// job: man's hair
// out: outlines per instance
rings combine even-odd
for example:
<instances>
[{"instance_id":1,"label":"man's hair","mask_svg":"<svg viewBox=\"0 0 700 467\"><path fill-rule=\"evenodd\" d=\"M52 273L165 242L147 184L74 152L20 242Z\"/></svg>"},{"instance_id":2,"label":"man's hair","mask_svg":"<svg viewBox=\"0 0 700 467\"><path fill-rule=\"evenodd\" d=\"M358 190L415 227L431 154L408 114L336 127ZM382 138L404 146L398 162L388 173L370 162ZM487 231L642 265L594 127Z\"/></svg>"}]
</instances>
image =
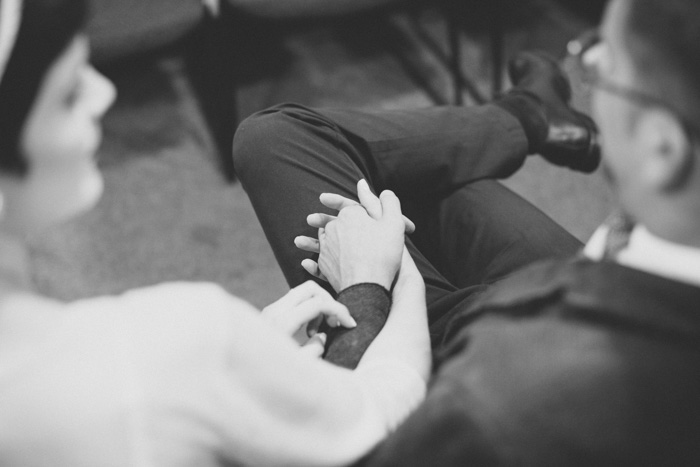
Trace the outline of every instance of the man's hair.
<instances>
[{"instance_id":1,"label":"man's hair","mask_svg":"<svg viewBox=\"0 0 700 467\"><path fill-rule=\"evenodd\" d=\"M22 130L46 74L49 69L83 27L87 16L87 0L24 0L20 24L15 45L8 60L6 70L0 82L0 170L17 174L24 174L27 170L27 161L20 150L19 145Z\"/></svg>"},{"instance_id":2,"label":"man's hair","mask_svg":"<svg viewBox=\"0 0 700 467\"><path fill-rule=\"evenodd\" d=\"M700 0L627 0L628 8L627 20L625 25L627 45L639 74L639 84L677 110L696 128L700 129Z\"/></svg>"}]
</instances>

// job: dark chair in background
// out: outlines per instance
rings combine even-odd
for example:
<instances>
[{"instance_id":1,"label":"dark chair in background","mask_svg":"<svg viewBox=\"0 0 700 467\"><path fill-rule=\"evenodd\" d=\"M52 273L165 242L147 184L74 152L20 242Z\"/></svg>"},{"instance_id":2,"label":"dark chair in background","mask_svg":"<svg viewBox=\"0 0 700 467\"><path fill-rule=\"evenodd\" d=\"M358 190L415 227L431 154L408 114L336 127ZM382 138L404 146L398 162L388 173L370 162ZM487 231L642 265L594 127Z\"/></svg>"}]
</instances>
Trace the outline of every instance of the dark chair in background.
<instances>
[{"instance_id":1,"label":"dark chair in background","mask_svg":"<svg viewBox=\"0 0 700 467\"><path fill-rule=\"evenodd\" d=\"M447 45L444 50L437 52L451 75L453 87L452 104L463 105L465 92L474 103L481 104L498 96L502 91L504 83L504 74L507 58L507 50L506 43L510 32L527 29L529 24L537 20L536 11L542 11L543 4L556 4L565 8L595 24L599 22L606 0L590 0L586 2L580 2L576 0L531 0L527 1L497 0L443 0L439 1L445 17L447 32ZM478 87L465 69L469 67L463 62L462 39L463 34L480 35L489 55L490 95L485 95ZM432 49L437 50L433 44Z\"/></svg>"},{"instance_id":2,"label":"dark chair in background","mask_svg":"<svg viewBox=\"0 0 700 467\"><path fill-rule=\"evenodd\" d=\"M175 2L171 0L91 0L91 18L88 24L88 33L91 39L93 61L99 64L109 63L139 54L150 53L170 46L189 36L202 22L205 12L201 0L180 0Z\"/></svg>"},{"instance_id":3,"label":"dark chair in background","mask_svg":"<svg viewBox=\"0 0 700 467\"><path fill-rule=\"evenodd\" d=\"M225 177L231 181L236 178L230 155L231 143L238 121L236 90L241 79L249 79L248 73L267 60L265 53L271 40L275 41L277 25L304 22L304 17L291 9L277 0L220 0L217 14L213 14L200 0L91 0L92 16L88 26L88 33L91 39L94 63L109 75L110 70L118 69L127 62L152 60L164 54L176 52L183 55L189 79L197 96L220 156L220 166ZM407 0L342 0L335 9L330 2L308 2L310 15L326 18L330 15L368 8L375 4L400 3ZM319 6L317 10L310 9L315 5Z\"/></svg>"},{"instance_id":4,"label":"dark chair in background","mask_svg":"<svg viewBox=\"0 0 700 467\"><path fill-rule=\"evenodd\" d=\"M463 105L467 94L475 104L481 104L498 96L502 91L504 83L504 74L507 58L507 44L508 34L520 30L527 29L529 24L538 19L535 15L546 4L555 4L594 24L598 24L607 0L590 0L583 2L576 0L531 0L527 1L497 0L436 0L430 3L438 4L446 21L446 36L445 45L441 47L434 39L425 34L420 34L428 47L450 73L452 82L452 96L444 100L454 105ZM470 67L464 62L462 48L462 38L465 34L478 37L484 45L489 55L490 91L488 95L481 91L467 69ZM416 21L416 29L420 32L420 27Z\"/></svg>"},{"instance_id":5,"label":"dark chair in background","mask_svg":"<svg viewBox=\"0 0 700 467\"><path fill-rule=\"evenodd\" d=\"M229 44L233 37L227 25L220 21L198 0L91 0L91 18L88 24L88 31L91 41L93 62L109 75L111 70L117 70L128 62L142 62L156 59L164 55L176 53L183 56L194 89L219 152L222 171L227 179L233 180L234 175L230 152L231 139L236 122L233 64Z\"/></svg>"}]
</instances>

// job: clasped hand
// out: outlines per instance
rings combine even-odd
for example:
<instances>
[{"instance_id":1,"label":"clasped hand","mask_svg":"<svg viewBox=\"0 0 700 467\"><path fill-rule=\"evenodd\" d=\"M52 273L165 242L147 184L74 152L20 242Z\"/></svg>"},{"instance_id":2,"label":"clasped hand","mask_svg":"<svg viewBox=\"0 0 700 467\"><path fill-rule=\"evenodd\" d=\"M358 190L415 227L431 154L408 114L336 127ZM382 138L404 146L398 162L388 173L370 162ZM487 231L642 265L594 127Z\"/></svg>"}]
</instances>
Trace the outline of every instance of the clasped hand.
<instances>
[{"instance_id":1,"label":"clasped hand","mask_svg":"<svg viewBox=\"0 0 700 467\"><path fill-rule=\"evenodd\" d=\"M296 238L295 243L300 249L319 254L318 262L308 259L303 261L302 265L306 271L315 276L328 281L334 289L338 292L352 285L365 282L374 282L390 290L401 263L404 246L404 233L413 231L415 227L412 222L402 215L399 200L392 191L383 191L378 198L373 194L365 180L360 180L357 185L359 202L335 194L325 193L320 196L321 203L325 206L339 211L337 216L317 213L308 216L307 221L310 226L318 228L318 239L302 236Z\"/></svg>"},{"instance_id":2,"label":"clasped hand","mask_svg":"<svg viewBox=\"0 0 700 467\"><path fill-rule=\"evenodd\" d=\"M320 198L322 204L339 212L338 216L316 213L308 217L308 224L319 229L319 239L304 236L296 237L295 242L300 249L319 254L318 262L309 259L302 261L302 266L313 275L327 281L338 291L356 283L367 282L378 283L389 290L400 267L404 250L404 232L414 232L415 225L402 215L399 200L391 191L385 191L378 198L371 192L366 182L362 179L358 184L358 196L360 203L337 194L323 193ZM275 327L290 335L296 333L310 322L314 322L307 331L310 336L303 347L306 352L318 358L323 354L326 334L315 333L319 318L324 318L331 327L341 326L351 328L357 326L346 307L333 299L329 293L313 281L308 281L291 290L283 297L262 310L262 317Z\"/></svg>"}]
</instances>

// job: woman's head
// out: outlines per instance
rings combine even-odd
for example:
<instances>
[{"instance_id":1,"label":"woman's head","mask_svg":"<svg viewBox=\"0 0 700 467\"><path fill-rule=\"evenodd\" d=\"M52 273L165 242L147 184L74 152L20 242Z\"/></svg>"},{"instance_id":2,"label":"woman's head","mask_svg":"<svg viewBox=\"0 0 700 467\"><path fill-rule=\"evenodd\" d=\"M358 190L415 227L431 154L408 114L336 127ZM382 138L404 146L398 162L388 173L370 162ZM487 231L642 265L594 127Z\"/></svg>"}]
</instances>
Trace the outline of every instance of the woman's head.
<instances>
[{"instance_id":1,"label":"woman's head","mask_svg":"<svg viewBox=\"0 0 700 467\"><path fill-rule=\"evenodd\" d=\"M17 230L34 229L50 225L90 206L98 199L102 188L102 179L95 165L94 155L101 140L100 119L114 100L113 85L88 65L89 47L82 30L86 15L86 0L0 0L0 51L0 84L0 190L5 202L2 221L6 228Z\"/></svg>"}]
</instances>

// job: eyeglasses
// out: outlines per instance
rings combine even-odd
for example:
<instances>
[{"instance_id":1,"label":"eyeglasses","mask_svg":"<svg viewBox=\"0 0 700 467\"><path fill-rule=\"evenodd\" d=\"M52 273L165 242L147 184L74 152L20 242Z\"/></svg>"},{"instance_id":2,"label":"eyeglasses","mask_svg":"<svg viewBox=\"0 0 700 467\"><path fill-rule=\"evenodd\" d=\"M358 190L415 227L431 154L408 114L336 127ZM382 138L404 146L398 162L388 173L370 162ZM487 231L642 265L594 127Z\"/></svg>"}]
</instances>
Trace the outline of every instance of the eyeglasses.
<instances>
[{"instance_id":1,"label":"eyeglasses","mask_svg":"<svg viewBox=\"0 0 700 467\"><path fill-rule=\"evenodd\" d=\"M628 86L619 84L605 78L600 74L599 67L586 62L585 58L587 54L597 47L603 46L602 40L598 30L594 29L586 32L577 38L569 42L567 48L569 56L573 57L580 76L585 84L636 103L641 106L662 108L672 113L683 125L687 132L700 136L699 128L694 124L679 111L671 105L667 103L660 98Z\"/></svg>"}]
</instances>

